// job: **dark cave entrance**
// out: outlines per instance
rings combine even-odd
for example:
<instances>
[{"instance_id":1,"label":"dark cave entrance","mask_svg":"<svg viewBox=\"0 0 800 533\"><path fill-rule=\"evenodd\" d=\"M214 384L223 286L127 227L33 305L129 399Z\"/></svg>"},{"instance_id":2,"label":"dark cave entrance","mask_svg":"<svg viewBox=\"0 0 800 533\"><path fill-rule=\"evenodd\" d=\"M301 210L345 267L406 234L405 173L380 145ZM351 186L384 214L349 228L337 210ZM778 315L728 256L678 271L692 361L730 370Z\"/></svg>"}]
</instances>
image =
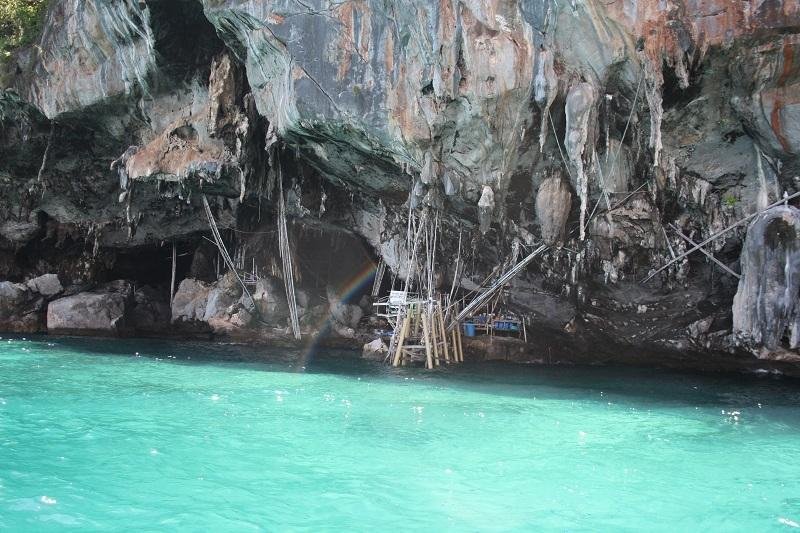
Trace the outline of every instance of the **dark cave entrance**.
<instances>
[{"instance_id":1,"label":"dark cave entrance","mask_svg":"<svg viewBox=\"0 0 800 533\"><path fill-rule=\"evenodd\" d=\"M165 299L169 299L169 294L172 271L172 243L165 243L161 246L142 246L134 248L115 250L111 261L107 268L100 272L97 277L98 282L103 283L121 279L131 281L137 287L149 286L154 288L164 295ZM182 280L190 275L193 259L197 246L196 242L176 242L176 290Z\"/></svg>"},{"instance_id":2,"label":"dark cave entrance","mask_svg":"<svg viewBox=\"0 0 800 533\"><path fill-rule=\"evenodd\" d=\"M155 39L155 48L158 53L158 61L159 69L175 80L188 81L198 72L200 80L204 83L209 79L210 69L213 57L225 50L225 45L218 36L214 27L205 16L201 2L197 0L147 0L146 2L151 12L151 23Z\"/></svg>"},{"instance_id":3,"label":"dark cave entrance","mask_svg":"<svg viewBox=\"0 0 800 533\"><path fill-rule=\"evenodd\" d=\"M324 297L329 288L345 302L356 304L365 296L370 296L378 263L373 250L362 238L346 231L334 228L325 228L302 226L294 226L290 239L295 239L295 259L302 278L301 286Z\"/></svg>"}]
</instances>

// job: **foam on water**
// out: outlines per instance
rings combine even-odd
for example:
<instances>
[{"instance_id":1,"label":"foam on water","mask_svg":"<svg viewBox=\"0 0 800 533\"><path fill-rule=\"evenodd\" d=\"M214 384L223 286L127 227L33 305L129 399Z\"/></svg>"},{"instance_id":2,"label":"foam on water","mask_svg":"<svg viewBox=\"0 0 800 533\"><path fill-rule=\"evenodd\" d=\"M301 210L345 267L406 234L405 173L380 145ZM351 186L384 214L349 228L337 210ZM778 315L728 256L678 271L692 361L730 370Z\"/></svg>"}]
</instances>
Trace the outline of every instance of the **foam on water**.
<instances>
[{"instance_id":1,"label":"foam on water","mask_svg":"<svg viewBox=\"0 0 800 533\"><path fill-rule=\"evenodd\" d=\"M396 369L341 356L278 353L202 344L36 338L7 340L0 347L0 529L45 531L65 528L147 530L424 530L477 531L510 530L787 531L797 529L800 518L800 390L796 382L772 377L702 377L651 371L465 365L441 371Z\"/></svg>"}]
</instances>

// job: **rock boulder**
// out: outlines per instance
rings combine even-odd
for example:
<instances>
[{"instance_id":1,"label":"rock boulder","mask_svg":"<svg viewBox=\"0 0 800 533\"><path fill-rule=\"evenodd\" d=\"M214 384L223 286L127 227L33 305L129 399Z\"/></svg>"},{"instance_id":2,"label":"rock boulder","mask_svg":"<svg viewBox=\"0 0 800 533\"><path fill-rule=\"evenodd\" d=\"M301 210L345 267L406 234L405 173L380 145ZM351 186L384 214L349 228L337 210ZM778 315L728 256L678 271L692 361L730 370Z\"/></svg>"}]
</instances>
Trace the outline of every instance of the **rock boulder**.
<instances>
[{"instance_id":1,"label":"rock boulder","mask_svg":"<svg viewBox=\"0 0 800 533\"><path fill-rule=\"evenodd\" d=\"M43 312L44 306L44 299L39 296L25 285L6 281L0 283L0 331L28 333L44 330Z\"/></svg>"},{"instance_id":2,"label":"rock boulder","mask_svg":"<svg viewBox=\"0 0 800 533\"><path fill-rule=\"evenodd\" d=\"M25 284L33 291L37 292L43 296L48 297L52 297L62 292L63 288L57 275L55 274L46 274L30 280Z\"/></svg>"},{"instance_id":3,"label":"rock boulder","mask_svg":"<svg viewBox=\"0 0 800 533\"><path fill-rule=\"evenodd\" d=\"M370 342L365 344L362 349L362 358L383 361L388 353L388 348L381 338L377 338Z\"/></svg>"},{"instance_id":4,"label":"rock boulder","mask_svg":"<svg viewBox=\"0 0 800 533\"><path fill-rule=\"evenodd\" d=\"M126 324L127 299L124 294L116 293L101 293L84 292L51 301L47 310L47 328L49 333L84 335L93 335L97 334L116 336L126 331Z\"/></svg>"},{"instance_id":5,"label":"rock boulder","mask_svg":"<svg viewBox=\"0 0 800 533\"><path fill-rule=\"evenodd\" d=\"M172 322L183 322L202 321L205 316L207 303L211 287L210 285L198 280L187 278L182 281L173 298L171 313Z\"/></svg>"}]
</instances>

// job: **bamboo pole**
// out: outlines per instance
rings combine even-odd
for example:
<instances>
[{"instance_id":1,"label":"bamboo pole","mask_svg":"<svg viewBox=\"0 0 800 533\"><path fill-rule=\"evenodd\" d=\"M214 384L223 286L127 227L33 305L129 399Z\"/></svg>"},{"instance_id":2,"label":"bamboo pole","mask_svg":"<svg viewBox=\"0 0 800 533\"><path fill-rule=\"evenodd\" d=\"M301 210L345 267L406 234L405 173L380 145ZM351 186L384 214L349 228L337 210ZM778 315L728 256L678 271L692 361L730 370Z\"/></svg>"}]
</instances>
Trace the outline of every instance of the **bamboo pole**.
<instances>
[{"instance_id":1,"label":"bamboo pole","mask_svg":"<svg viewBox=\"0 0 800 533\"><path fill-rule=\"evenodd\" d=\"M440 304L439 304L436 309L437 324L436 324L439 330L439 334L443 341L444 359L446 363L450 364L450 357L448 347L448 341L447 336L444 325L444 321L442 313L442 308Z\"/></svg>"},{"instance_id":2,"label":"bamboo pole","mask_svg":"<svg viewBox=\"0 0 800 533\"><path fill-rule=\"evenodd\" d=\"M174 242L172 244L172 268L171 273L170 296L170 309L172 306L172 302L174 298L175 291L176 275L176 246Z\"/></svg>"},{"instance_id":3,"label":"bamboo pole","mask_svg":"<svg viewBox=\"0 0 800 533\"><path fill-rule=\"evenodd\" d=\"M665 229L662 224L661 228L664 238L671 256L673 258L675 257L675 253ZM672 226L671 223L670 226Z\"/></svg>"},{"instance_id":4,"label":"bamboo pole","mask_svg":"<svg viewBox=\"0 0 800 533\"><path fill-rule=\"evenodd\" d=\"M704 248L700 247L699 250L701 252L705 255L712 261L720 267L726 272L740 280L741 276L735 272L709 252ZM686 235L674 224L670 224L670 227L682 238L689 244L693 246L697 244L695 241Z\"/></svg>"},{"instance_id":5,"label":"bamboo pole","mask_svg":"<svg viewBox=\"0 0 800 533\"><path fill-rule=\"evenodd\" d=\"M458 348L455 329L451 331L451 338L453 353L454 362L458 363L459 361Z\"/></svg>"},{"instance_id":6,"label":"bamboo pole","mask_svg":"<svg viewBox=\"0 0 800 533\"><path fill-rule=\"evenodd\" d=\"M437 336L437 332L438 328L436 324L435 311L434 309L432 312L430 306L426 318L428 326L428 329L432 345L433 345L434 361L434 366L439 366L440 362L439 348L439 344Z\"/></svg>"},{"instance_id":7,"label":"bamboo pole","mask_svg":"<svg viewBox=\"0 0 800 533\"><path fill-rule=\"evenodd\" d=\"M403 347L403 343L409 327L410 319L409 315L404 315L402 325L399 331L399 336L397 342L396 350L392 364L395 367L399 366L401 360Z\"/></svg>"},{"instance_id":8,"label":"bamboo pole","mask_svg":"<svg viewBox=\"0 0 800 533\"><path fill-rule=\"evenodd\" d=\"M462 338L461 326L459 323L458 325L455 329L455 330L457 334L458 348L459 356L459 361L463 363L464 361L463 349Z\"/></svg>"},{"instance_id":9,"label":"bamboo pole","mask_svg":"<svg viewBox=\"0 0 800 533\"><path fill-rule=\"evenodd\" d=\"M433 368L433 364L432 353L429 334L427 321L425 316L423 313L422 318L422 326L426 357L426 368L431 369Z\"/></svg>"}]
</instances>

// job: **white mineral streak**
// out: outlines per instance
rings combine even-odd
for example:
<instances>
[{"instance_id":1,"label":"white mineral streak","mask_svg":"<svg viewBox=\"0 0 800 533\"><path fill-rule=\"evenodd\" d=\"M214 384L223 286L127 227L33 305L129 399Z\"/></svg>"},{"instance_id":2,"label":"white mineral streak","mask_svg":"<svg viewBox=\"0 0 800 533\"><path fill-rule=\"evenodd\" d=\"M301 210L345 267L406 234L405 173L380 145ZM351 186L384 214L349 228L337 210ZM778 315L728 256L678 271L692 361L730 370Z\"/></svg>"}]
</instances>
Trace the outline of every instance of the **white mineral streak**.
<instances>
[{"instance_id":1,"label":"white mineral streak","mask_svg":"<svg viewBox=\"0 0 800 533\"><path fill-rule=\"evenodd\" d=\"M647 60L644 72L645 80L645 93L648 103L650 111L651 123L649 146L654 149L653 154L654 167L660 166L660 154L662 150L662 133L661 129L663 113L663 101L662 97L663 73L660 67L655 67Z\"/></svg>"},{"instance_id":2,"label":"white mineral streak","mask_svg":"<svg viewBox=\"0 0 800 533\"><path fill-rule=\"evenodd\" d=\"M588 203L588 180L584 170L583 155L588 136L589 120L593 103L595 99L594 90L591 84L584 82L572 87L567 96L565 109L566 119L565 148L570 161L576 170L576 187L580 200L580 239L585 240L585 226Z\"/></svg>"}]
</instances>

